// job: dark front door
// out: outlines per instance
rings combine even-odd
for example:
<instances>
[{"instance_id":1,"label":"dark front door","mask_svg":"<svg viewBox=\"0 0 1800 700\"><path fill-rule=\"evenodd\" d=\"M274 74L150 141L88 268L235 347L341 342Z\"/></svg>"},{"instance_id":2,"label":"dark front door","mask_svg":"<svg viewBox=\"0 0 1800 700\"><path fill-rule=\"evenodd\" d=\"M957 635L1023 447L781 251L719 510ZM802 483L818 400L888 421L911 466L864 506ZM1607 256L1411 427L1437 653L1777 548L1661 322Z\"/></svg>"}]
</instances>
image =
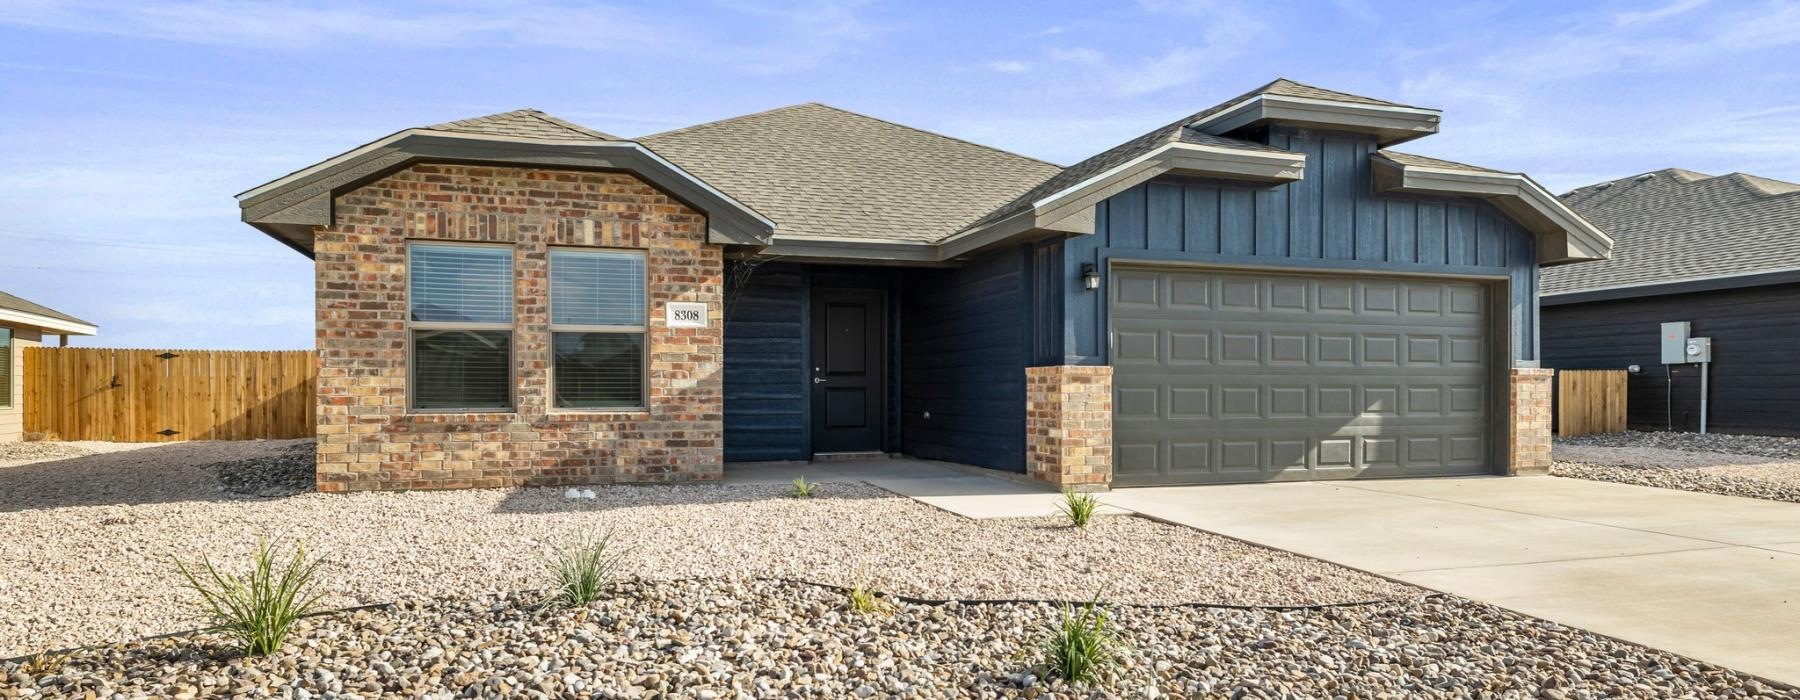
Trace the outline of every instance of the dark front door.
<instances>
[{"instance_id":1,"label":"dark front door","mask_svg":"<svg viewBox=\"0 0 1800 700\"><path fill-rule=\"evenodd\" d=\"M812 295L811 344L811 370L812 441L814 453L882 451L884 421L884 309L882 292L871 290L814 290Z\"/></svg>"}]
</instances>

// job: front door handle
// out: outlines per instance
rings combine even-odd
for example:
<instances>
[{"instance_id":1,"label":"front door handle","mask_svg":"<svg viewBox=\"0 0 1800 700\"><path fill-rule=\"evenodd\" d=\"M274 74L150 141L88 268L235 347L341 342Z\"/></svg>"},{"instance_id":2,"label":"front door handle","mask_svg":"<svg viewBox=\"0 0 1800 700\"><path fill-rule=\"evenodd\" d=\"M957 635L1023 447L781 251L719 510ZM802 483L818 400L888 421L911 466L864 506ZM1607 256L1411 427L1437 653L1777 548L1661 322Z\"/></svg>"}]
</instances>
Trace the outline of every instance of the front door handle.
<instances>
[{"instance_id":1,"label":"front door handle","mask_svg":"<svg viewBox=\"0 0 1800 700\"><path fill-rule=\"evenodd\" d=\"M824 383L829 380L822 378L816 377L812 380L814 384Z\"/></svg>"}]
</instances>

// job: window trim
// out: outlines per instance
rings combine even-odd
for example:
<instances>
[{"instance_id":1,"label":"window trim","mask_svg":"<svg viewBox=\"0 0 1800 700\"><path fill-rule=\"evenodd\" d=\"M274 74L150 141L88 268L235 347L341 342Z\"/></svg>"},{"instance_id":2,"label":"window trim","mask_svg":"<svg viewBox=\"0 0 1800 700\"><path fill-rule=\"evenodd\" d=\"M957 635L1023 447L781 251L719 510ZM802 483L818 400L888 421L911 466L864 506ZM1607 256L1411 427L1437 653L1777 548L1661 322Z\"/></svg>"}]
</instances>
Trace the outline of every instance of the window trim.
<instances>
[{"instance_id":1,"label":"window trim","mask_svg":"<svg viewBox=\"0 0 1800 700\"><path fill-rule=\"evenodd\" d=\"M627 254L641 258L643 274L644 325L618 325L559 324L552 322L547 324L547 349L549 354L546 373L546 412L554 414L590 415L647 413L649 411L651 338L651 312L654 306L649 289L648 255L646 250L592 246L565 246L548 246L545 255L546 318L554 320L553 257L558 252ZM598 408L562 407L557 405L556 379L555 334L560 333L583 333L642 334L643 340L640 360L639 401L635 406Z\"/></svg>"},{"instance_id":2,"label":"window trim","mask_svg":"<svg viewBox=\"0 0 1800 700\"><path fill-rule=\"evenodd\" d=\"M449 241L429 239L407 239L406 244L406 263L404 267L405 312L406 413L411 414L483 414L516 415L518 411L518 347L519 341L517 304L518 254L516 245L504 243ZM511 309L512 323L472 323L417 321L412 320L413 301L412 288L414 249L421 247L464 247L501 249L508 252ZM421 408L416 404L417 392L416 330L508 331L507 366L507 406L474 408Z\"/></svg>"},{"instance_id":3,"label":"window trim","mask_svg":"<svg viewBox=\"0 0 1800 700\"><path fill-rule=\"evenodd\" d=\"M15 409L13 395L16 389L15 384L23 384L13 380L20 379L18 370L17 331L11 327L0 327L0 336L4 336L4 342L0 342L0 354L4 354L4 377L5 391L0 393L0 409Z\"/></svg>"}]
</instances>

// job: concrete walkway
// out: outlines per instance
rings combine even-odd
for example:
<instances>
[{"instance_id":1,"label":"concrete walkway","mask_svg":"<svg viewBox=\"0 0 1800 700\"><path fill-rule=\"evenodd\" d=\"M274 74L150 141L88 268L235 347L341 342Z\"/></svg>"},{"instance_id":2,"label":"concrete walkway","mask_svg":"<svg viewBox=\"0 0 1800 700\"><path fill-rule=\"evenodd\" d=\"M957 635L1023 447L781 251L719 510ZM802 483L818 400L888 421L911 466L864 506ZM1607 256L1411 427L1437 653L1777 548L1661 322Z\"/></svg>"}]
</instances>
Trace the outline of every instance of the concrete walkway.
<instances>
[{"instance_id":1,"label":"concrete walkway","mask_svg":"<svg viewBox=\"0 0 1800 700\"><path fill-rule=\"evenodd\" d=\"M1108 503L1148 516L1322 559L1744 671L1786 684L1800 683L1800 505L1555 477L1438 479L1125 489L1103 496Z\"/></svg>"}]
</instances>

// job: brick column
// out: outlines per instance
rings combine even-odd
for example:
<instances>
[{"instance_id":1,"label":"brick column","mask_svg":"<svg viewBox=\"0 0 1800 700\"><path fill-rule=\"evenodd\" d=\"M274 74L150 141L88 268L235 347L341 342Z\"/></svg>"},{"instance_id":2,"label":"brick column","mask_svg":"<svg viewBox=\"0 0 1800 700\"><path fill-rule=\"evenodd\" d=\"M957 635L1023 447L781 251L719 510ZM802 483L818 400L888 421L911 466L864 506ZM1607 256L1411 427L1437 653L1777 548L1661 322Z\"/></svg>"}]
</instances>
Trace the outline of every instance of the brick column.
<instances>
[{"instance_id":1,"label":"brick column","mask_svg":"<svg viewBox=\"0 0 1800 700\"><path fill-rule=\"evenodd\" d=\"M1509 463L1506 470L1509 475L1542 475L1548 473L1551 463L1551 438L1552 380L1555 370L1536 368L1516 368L1511 370L1510 387L1510 400Z\"/></svg>"},{"instance_id":2,"label":"brick column","mask_svg":"<svg viewBox=\"0 0 1800 700\"><path fill-rule=\"evenodd\" d=\"M1033 478L1059 488L1083 491L1103 491L1110 487L1112 472L1112 368L1107 366L1054 365L1026 368L1027 410L1027 472Z\"/></svg>"}]
</instances>

